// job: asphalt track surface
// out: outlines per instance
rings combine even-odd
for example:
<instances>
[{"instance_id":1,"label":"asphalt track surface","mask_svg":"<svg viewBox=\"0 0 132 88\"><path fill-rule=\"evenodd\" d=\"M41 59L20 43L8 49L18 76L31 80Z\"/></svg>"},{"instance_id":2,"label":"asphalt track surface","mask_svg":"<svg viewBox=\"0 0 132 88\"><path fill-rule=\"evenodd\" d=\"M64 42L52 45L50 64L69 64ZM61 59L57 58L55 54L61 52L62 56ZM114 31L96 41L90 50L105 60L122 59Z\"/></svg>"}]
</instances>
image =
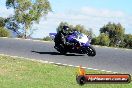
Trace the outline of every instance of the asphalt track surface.
<instances>
[{"instance_id":1,"label":"asphalt track surface","mask_svg":"<svg viewBox=\"0 0 132 88\"><path fill-rule=\"evenodd\" d=\"M28 40L12 39L4 38L0 38L0 54L3 54L15 56L19 56L27 58L32 58L34 59L48 61L58 63L67 64L76 66L81 65L89 68L93 68L97 69L110 71L122 73L127 73L132 74L132 50L118 49L111 48L99 47L95 47L97 54L95 57L91 57L86 55L78 54L72 54L68 53L67 55L61 55L53 48L54 44L53 42L43 42Z\"/></svg>"}]
</instances>

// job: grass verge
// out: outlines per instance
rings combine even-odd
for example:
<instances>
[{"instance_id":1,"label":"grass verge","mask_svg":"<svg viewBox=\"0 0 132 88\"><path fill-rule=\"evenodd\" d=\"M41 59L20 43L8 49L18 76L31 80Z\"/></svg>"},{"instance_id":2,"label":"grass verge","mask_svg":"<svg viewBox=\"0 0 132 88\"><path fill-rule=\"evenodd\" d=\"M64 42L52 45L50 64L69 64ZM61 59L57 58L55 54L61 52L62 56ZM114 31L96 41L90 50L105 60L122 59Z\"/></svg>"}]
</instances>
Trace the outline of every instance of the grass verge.
<instances>
[{"instance_id":1,"label":"grass verge","mask_svg":"<svg viewBox=\"0 0 132 88\"><path fill-rule=\"evenodd\" d=\"M69 67L65 66L59 66L51 64L46 64L38 62L28 60L24 60L19 58L15 58L4 56L0 56L0 88L132 88L132 83L128 84L89 84L82 86L81 86L77 84L75 78L76 80L76 73L78 70L78 68ZM104 72L89 70L88 69L87 73L94 73L98 74L100 73L104 73Z\"/></svg>"}]
</instances>

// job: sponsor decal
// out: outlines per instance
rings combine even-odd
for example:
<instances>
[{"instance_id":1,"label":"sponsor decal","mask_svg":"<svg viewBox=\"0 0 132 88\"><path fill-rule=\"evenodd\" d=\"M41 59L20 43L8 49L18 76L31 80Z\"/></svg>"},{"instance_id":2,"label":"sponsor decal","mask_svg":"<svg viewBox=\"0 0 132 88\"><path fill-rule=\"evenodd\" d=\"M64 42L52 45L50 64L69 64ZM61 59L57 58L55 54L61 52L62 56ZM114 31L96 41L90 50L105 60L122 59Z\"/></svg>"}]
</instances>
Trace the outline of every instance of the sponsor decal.
<instances>
[{"instance_id":1,"label":"sponsor decal","mask_svg":"<svg viewBox=\"0 0 132 88\"><path fill-rule=\"evenodd\" d=\"M86 74L85 69L83 69L80 65L79 70L79 72L76 77L76 80L78 84L82 85L88 83L86 84L93 83L118 83L116 84L125 83L130 83L131 81L131 76L128 74Z\"/></svg>"}]
</instances>

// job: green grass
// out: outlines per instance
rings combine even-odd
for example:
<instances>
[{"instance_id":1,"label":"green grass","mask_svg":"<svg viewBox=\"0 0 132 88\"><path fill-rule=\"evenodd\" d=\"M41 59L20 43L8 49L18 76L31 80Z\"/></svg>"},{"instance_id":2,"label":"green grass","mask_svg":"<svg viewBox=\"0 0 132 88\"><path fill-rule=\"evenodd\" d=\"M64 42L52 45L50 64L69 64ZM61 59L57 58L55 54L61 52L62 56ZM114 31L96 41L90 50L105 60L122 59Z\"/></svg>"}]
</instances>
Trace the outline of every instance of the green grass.
<instances>
[{"instance_id":1,"label":"green grass","mask_svg":"<svg viewBox=\"0 0 132 88\"><path fill-rule=\"evenodd\" d=\"M0 56L0 88L132 88L132 83L128 84L89 84L82 86L78 85L76 82L76 73L78 70L78 68L69 67L63 66L59 66L51 64L46 64L33 61L14 58L4 56ZM88 70L87 73L97 73L95 74L104 73L98 71Z\"/></svg>"}]
</instances>

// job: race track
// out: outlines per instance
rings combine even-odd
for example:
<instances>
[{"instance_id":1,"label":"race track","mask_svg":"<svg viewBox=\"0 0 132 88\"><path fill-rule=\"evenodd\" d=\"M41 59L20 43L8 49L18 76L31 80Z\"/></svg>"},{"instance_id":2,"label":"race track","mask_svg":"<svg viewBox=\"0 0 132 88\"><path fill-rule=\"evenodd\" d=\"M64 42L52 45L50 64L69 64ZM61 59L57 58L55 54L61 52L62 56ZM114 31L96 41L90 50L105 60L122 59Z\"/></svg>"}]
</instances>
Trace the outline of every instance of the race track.
<instances>
[{"instance_id":1,"label":"race track","mask_svg":"<svg viewBox=\"0 0 132 88\"><path fill-rule=\"evenodd\" d=\"M95 57L90 57L86 55L74 54L61 55L53 48L54 44L53 42L41 42L29 40L20 40L16 39L0 38L0 54L12 55L13 56L21 56L21 57L37 59L47 61L58 63L73 65L77 66L80 65L90 68L94 68L97 69L110 71L122 73L128 73L132 74L132 50L119 49L109 48L99 47L95 47L97 54Z\"/></svg>"}]
</instances>

